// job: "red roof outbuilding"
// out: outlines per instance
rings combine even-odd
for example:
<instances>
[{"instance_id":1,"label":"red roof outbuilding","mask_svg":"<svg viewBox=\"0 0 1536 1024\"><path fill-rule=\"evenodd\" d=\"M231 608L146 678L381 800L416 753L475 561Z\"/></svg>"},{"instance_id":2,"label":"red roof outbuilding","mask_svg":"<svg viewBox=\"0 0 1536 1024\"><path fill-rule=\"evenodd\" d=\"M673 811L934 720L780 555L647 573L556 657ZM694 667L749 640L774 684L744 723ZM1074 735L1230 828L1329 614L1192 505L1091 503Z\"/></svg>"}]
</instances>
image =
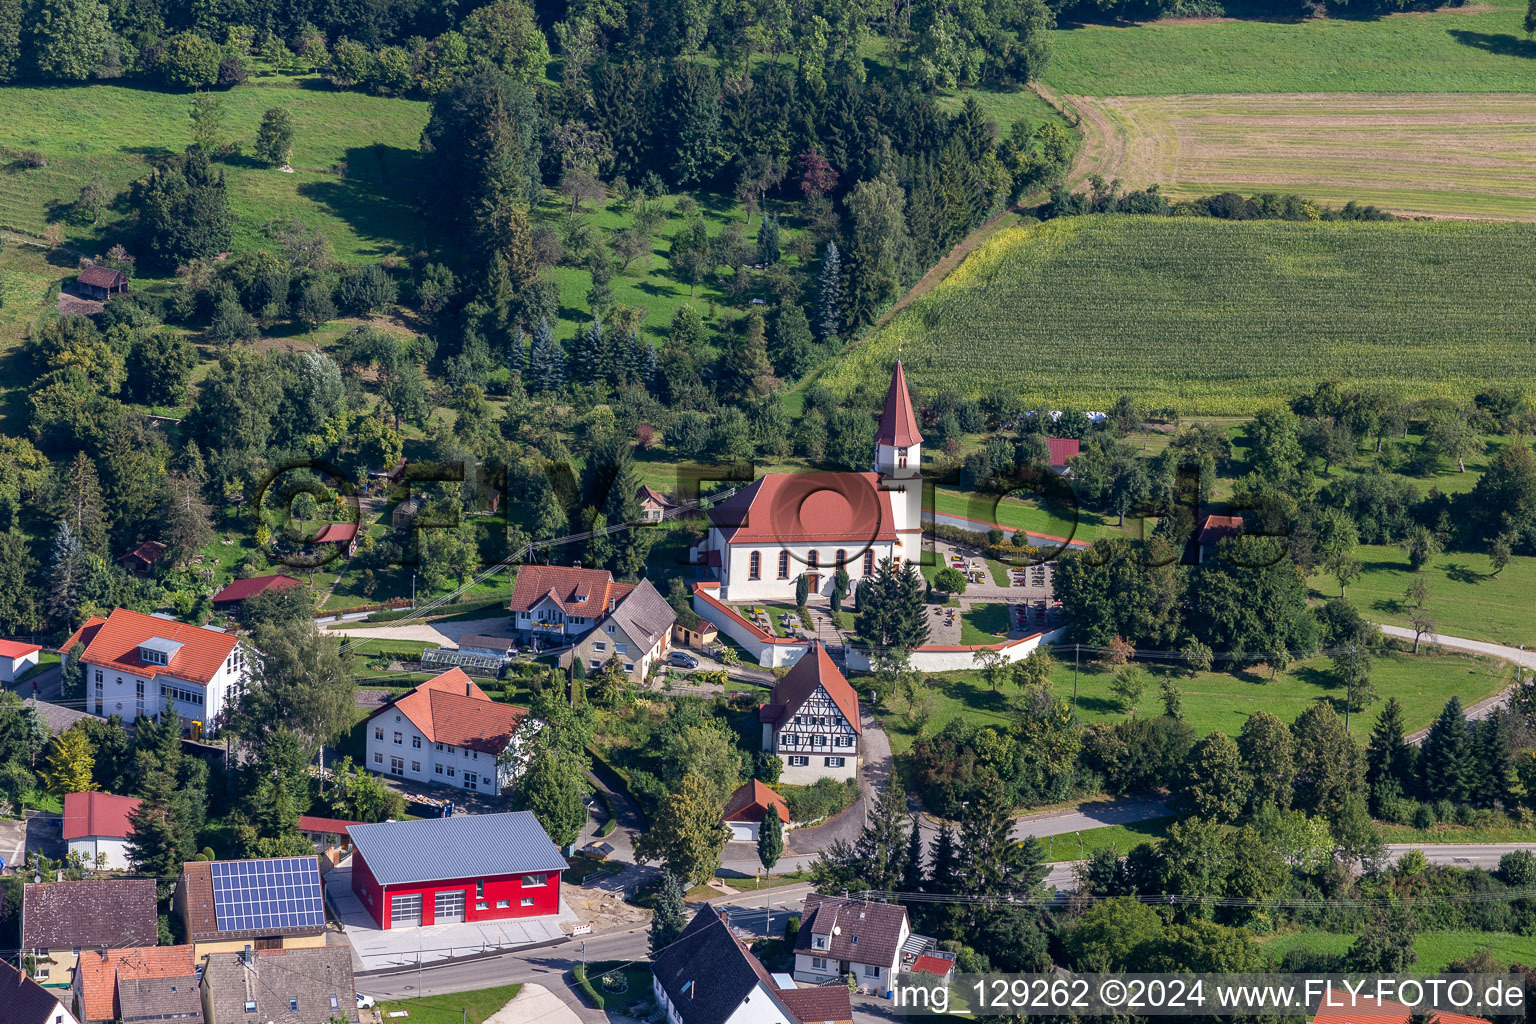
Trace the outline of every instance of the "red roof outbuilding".
<instances>
[{"instance_id":1,"label":"red roof outbuilding","mask_svg":"<svg viewBox=\"0 0 1536 1024\"><path fill-rule=\"evenodd\" d=\"M63 807L63 837L66 841L90 837L113 838L126 838L133 832L129 816L142 803L139 799L100 792L78 792L65 795Z\"/></svg>"},{"instance_id":2,"label":"red roof outbuilding","mask_svg":"<svg viewBox=\"0 0 1536 1024\"><path fill-rule=\"evenodd\" d=\"M268 590L279 590L299 585L301 581L282 574L268 576L252 577L233 581L220 590L212 599L213 605L242 601Z\"/></svg>"},{"instance_id":3,"label":"red roof outbuilding","mask_svg":"<svg viewBox=\"0 0 1536 1024\"><path fill-rule=\"evenodd\" d=\"M349 543L356 538L359 528L357 523L330 523L310 543L321 543L330 542Z\"/></svg>"},{"instance_id":4,"label":"red roof outbuilding","mask_svg":"<svg viewBox=\"0 0 1536 1024\"><path fill-rule=\"evenodd\" d=\"M23 657L33 653L41 651L41 645L7 640L0 640L0 657L13 659Z\"/></svg>"},{"instance_id":5,"label":"red roof outbuilding","mask_svg":"<svg viewBox=\"0 0 1536 1024\"><path fill-rule=\"evenodd\" d=\"M321 833L337 835L346 835L349 827L364 823L356 821L308 815L299 815L297 822L298 831L310 833Z\"/></svg>"},{"instance_id":6,"label":"red roof outbuilding","mask_svg":"<svg viewBox=\"0 0 1536 1024\"><path fill-rule=\"evenodd\" d=\"M1072 459L1077 457L1080 453L1080 440L1073 438L1047 438L1046 443L1049 454L1049 462L1051 466L1065 466Z\"/></svg>"},{"instance_id":7,"label":"red roof outbuilding","mask_svg":"<svg viewBox=\"0 0 1536 1024\"><path fill-rule=\"evenodd\" d=\"M722 814L722 820L728 822L762 822L770 808L775 808L781 820L786 824L791 820L785 799L756 778L736 789L729 799Z\"/></svg>"}]
</instances>

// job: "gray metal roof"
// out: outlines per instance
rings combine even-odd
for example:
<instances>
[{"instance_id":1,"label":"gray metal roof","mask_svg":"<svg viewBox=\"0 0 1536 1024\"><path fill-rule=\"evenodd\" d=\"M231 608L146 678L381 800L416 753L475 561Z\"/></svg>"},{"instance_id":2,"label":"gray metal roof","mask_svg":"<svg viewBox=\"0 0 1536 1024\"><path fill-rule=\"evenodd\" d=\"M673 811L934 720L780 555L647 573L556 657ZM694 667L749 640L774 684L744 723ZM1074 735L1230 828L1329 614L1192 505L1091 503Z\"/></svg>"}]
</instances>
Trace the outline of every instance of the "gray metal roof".
<instances>
[{"instance_id":1,"label":"gray metal roof","mask_svg":"<svg viewBox=\"0 0 1536 1024\"><path fill-rule=\"evenodd\" d=\"M569 865L530 811L511 812L356 825L349 827L349 838L380 886L509 874L562 871Z\"/></svg>"}]
</instances>

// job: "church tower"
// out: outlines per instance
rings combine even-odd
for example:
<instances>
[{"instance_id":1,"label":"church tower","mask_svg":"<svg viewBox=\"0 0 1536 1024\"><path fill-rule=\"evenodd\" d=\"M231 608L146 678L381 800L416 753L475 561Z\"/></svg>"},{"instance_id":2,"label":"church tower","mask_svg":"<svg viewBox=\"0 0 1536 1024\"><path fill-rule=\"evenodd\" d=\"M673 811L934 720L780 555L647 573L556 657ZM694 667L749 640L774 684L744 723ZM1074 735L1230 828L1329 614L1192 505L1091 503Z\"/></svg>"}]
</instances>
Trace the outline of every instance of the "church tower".
<instances>
[{"instance_id":1,"label":"church tower","mask_svg":"<svg viewBox=\"0 0 1536 1024\"><path fill-rule=\"evenodd\" d=\"M881 488L890 491L895 530L901 535L901 557L905 560L918 559L922 527L921 436L913 410L901 362L897 359L877 433L874 471L880 478Z\"/></svg>"}]
</instances>

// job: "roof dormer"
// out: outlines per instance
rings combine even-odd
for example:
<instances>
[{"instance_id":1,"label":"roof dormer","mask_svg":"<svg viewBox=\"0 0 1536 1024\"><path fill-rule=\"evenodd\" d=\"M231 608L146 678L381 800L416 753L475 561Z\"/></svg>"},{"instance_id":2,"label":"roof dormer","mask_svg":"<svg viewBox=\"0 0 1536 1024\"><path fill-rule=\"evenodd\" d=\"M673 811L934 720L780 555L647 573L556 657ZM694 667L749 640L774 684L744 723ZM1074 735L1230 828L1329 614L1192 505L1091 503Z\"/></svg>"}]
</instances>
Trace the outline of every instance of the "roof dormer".
<instances>
[{"instance_id":1,"label":"roof dormer","mask_svg":"<svg viewBox=\"0 0 1536 1024\"><path fill-rule=\"evenodd\" d=\"M160 637L149 637L140 643L138 650L140 659L143 663L167 667L184 645L180 642Z\"/></svg>"}]
</instances>

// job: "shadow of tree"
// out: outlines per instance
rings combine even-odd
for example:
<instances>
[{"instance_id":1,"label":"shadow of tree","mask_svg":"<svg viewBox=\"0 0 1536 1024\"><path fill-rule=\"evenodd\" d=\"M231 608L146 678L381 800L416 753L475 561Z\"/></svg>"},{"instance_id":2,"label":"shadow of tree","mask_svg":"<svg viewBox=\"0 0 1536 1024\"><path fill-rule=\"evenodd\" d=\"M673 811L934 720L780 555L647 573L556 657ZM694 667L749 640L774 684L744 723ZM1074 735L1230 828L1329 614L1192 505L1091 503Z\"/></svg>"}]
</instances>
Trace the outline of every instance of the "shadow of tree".
<instances>
[{"instance_id":1,"label":"shadow of tree","mask_svg":"<svg viewBox=\"0 0 1536 1024\"><path fill-rule=\"evenodd\" d=\"M1461 44L1500 56L1513 56L1536 60L1536 41L1521 39L1514 35L1506 33L1492 34L1459 29L1449 29L1448 34Z\"/></svg>"},{"instance_id":2,"label":"shadow of tree","mask_svg":"<svg viewBox=\"0 0 1536 1024\"><path fill-rule=\"evenodd\" d=\"M1330 671L1313 666L1304 666L1294 668L1293 674L1298 680L1308 685L1315 686L1321 689L1330 690L1337 688L1340 680Z\"/></svg>"},{"instance_id":3,"label":"shadow of tree","mask_svg":"<svg viewBox=\"0 0 1536 1024\"><path fill-rule=\"evenodd\" d=\"M1477 585L1493 577L1481 573L1464 564L1456 563L1451 563L1446 566L1446 576L1454 582Z\"/></svg>"}]
</instances>

